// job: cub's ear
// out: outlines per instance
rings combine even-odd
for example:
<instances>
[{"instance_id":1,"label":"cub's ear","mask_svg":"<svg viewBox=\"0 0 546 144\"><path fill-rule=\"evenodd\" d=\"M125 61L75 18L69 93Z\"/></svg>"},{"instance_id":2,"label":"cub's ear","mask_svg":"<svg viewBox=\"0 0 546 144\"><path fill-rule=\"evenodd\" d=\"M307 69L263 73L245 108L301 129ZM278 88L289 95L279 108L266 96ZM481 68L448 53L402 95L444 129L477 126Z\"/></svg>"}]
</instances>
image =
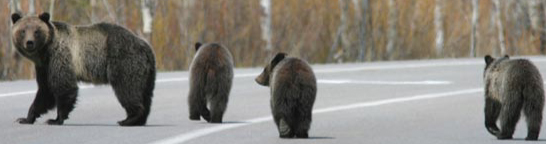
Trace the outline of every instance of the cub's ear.
<instances>
[{"instance_id":1,"label":"cub's ear","mask_svg":"<svg viewBox=\"0 0 546 144\"><path fill-rule=\"evenodd\" d=\"M495 60L495 59L490 56L491 55L487 55L484 57L486 64L489 64Z\"/></svg>"},{"instance_id":2,"label":"cub's ear","mask_svg":"<svg viewBox=\"0 0 546 144\"><path fill-rule=\"evenodd\" d=\"M46 12L45 12L41 14L40 13L39 17L41 20L47 23L49 22L50 18L50 14Z\"/></svg>"},{"instance_id":3,"label":"cub's ear","mask_svg":"<svg viewBox=\"0 0 546 144\"><path fill-rule=\"evenodd\" d=\"M503 57L508 58L509 58L509 55L506 55Z\"/></svg>"},{"instance_id":4,"label":"cub's ear","mask_svg":"<svg viewBox=\"0 0 546 144\"><path fill-rule=\"evenodd\" d=\"M11 16L12 23L15 23L23 17L18 13L13 13Z\"/></svg>"},{"instance_id":5,"label":"cub's ear","mask_svg":"<svg viewBox=\"0 0 546 144\"><path fill-rule=\"evenodd\" d=\"M275 56L271 62L271 66L273 67L279 63L279 62L285 58L287 54L285 53L279 52L281 53L279 53Z\"/></svg>"},{"instance_id":6,"label":"cub's ear","mask_svg":"<svg viewBox=\"0 0 546 144\"><path fill-rule=\"evenodd\" d=\"M202 45L200 42L196 42L198 43L195 43L195 50L197 51Z\"/></svg>"}]
</instances>

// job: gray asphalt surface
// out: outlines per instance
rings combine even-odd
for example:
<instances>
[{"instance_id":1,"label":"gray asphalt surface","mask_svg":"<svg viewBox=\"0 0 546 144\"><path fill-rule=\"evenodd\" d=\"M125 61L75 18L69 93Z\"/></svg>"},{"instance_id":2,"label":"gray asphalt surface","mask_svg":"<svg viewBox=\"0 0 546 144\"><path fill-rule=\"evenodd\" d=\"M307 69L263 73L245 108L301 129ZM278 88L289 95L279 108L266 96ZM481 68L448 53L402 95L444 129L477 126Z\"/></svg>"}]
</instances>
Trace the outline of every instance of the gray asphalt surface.
<instances>
[{"instance_id":1,"label":"gray asphalt surface","mask_svg":"<svg viewBox=\"0 0 546 144\"><path fill-rule=\"evenodd\" d=\"M261 72L262 68L236 69L234 82L227 111L224 117L225 124L209 124L203 121L192 121L188 119L187 97L188 89L187 72L173 72L159 73L148 123L146 127L119 127L116 122L125 118L124 110L116 99L110 86L95 86L85 85L80 89L77 106L63 126L50 126L44 123L48 119L56 117L56 111L52 111L38 119L34 125L22 125L15 122L17 118L26 116L37 86L34 80L9 82L0 83L0 111L3 115L0 119L0 143L17 144L54 143L58 144L149 143L220 143L231 144L308 143L312 144L333 143L356 144L365 143L382 144L434 144L463 143L467 144L492 143L523 143L527 131L524 117L520 120L514 136L515 140L499 141L487 132L483 124L483 108L484 104L482 74L485 65L482 58L475 59L454 59L415 61L383 62L327 65L312 65L319 81L317 97L314 108L313 121L310 132L310 139L279 139L274 123L270 120L269 88L260 86L254 82L254 78ZM529 57L540 69L543 76L546 76L546 57ZM543 128L539 138L542 142L546 141L546 133Z\"/></svg>"}]
</instances>

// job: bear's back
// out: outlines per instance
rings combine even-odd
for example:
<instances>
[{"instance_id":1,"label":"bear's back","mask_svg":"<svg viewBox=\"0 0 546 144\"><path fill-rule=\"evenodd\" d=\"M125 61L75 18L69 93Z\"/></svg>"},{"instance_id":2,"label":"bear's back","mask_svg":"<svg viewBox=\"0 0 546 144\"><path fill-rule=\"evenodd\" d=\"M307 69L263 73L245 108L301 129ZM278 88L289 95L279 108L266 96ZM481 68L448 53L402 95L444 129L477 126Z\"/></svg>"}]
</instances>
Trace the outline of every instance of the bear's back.
<instances>
[{"instance_id":1,"label":"bear's back","mask_svg":"<svg viewBox=\"0 0 546 144\"><path fill-rule=\"evenodd\" d=\"M316 79L312 69L307 62L297 58L286 58L278 63L275 67L272 73L271 84L270 83L271 89L275 89L282 86L295 88L298 90L305 90L316 91Z\"/></svg>"},{"instance_id":2,"label":"bear's back","mask_svg":"<svg viewBox=\"0 0 546 144\"><path fill-rule=\"evenodd\" d=\"M224 47L218 44L212 43L210 44L206 44L200 47L198 51L196 53L192 61L192 65L190 66L190 70L193 70L197 68L202 67L208 69L223 69L232 68L234 64L233 63L233 59L231 53Z\"/></svg>"}]
</instances>

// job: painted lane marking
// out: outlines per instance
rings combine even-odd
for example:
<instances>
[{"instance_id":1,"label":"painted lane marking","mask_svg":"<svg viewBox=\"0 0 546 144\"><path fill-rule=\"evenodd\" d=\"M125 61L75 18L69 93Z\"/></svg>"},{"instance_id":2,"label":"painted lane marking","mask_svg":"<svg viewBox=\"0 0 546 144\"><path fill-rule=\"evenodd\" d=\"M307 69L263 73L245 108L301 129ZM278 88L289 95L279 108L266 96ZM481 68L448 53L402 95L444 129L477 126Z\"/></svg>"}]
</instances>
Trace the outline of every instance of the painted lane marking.
<instances>
[{"instance_id":1,"label":"painted lane marking","mask_svg":"<svg viewBox=\"0 0 546 144\"><path fill-rule=\"evenodd\" d=\"M447 92L419 95L397 98L388 99L373 101L358 103L347 105L337 106L319 109L313 110L313 114L317 114L355 109L367 107L379 106L383 105L422 100L433 99L437 98L450 97L467 94L472 94L476 93L483 92L483 88L475 88L473 89L467 89ZM200 129L185 133L175 136L157 141L151 144L175 144L187 142L194 139L206 136L211 134L216 133L227 130L241 127L254 124L270 121L272 121L271 115L247 120L246 119L245 123L229 124L225 124L202 129Z\"/></svg>"},{"instance_id":2,"label":"painted lane marking","mask_svg":"<svg viewBox=\"0 0 546 144\"><path fill-rule=\"evenodd\" d=\"M396 69L417 68L432 67L449 66L453 66L476 65L483 65L485 62L477 61L469 61L465 62L443 62L445 63L439 62L432 63L416 64L400 64L392 65L370 66L366 66L353 68L339 69L323 69L315 70L315 73L324 73L347 72L357 71L374 70ZM29 91L25 91L17 92L10 93L0 94L0 98L4 97L8 97L22 95L26 95L35 94L36 90ZM167 78L165 79L160 79L156 80L157 83L172 82L187 81L189 78ZM236 78L251 77L259 75L261 73L249 73L247 74L236 74L235 76ZM533 62L546 62L546 59L541 58L532 59ZM82 89L87 89L83 88L79 87Z\"/></svg>"},{"instance_id":3,"label":"painted lane marking","mask_svg":"<svg viewBox=\"0 0 546 144\"><path fill-rule=\"evenodd\" d=\"M318 83L327 84L359 84L378 85L445 85L452 84L452 82L450 81L435 81L431 80L419 81L365 81L345 80L326 80L324 79L320 80L321 79L317 80Z\"/></svg>"}]
</instances>

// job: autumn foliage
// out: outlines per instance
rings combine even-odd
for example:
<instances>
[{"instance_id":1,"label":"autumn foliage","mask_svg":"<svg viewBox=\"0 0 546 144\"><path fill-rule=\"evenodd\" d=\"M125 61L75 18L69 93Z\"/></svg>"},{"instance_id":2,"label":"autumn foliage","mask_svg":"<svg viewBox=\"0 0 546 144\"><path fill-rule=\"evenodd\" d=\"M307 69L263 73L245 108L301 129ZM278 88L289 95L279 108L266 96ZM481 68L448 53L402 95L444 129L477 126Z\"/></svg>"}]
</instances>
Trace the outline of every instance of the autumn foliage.
<instances>
[{"instance_id":1,"label":"autumn foliage","mask_svg":"<svg viewBox=\"0 0 546 144\"><path fill-rule=\"evenodd\" d=\"M154 47L158 69L163 71L182 70L187 69L195 52L192 45L196 42L217 42L227 46L234 56L236 67L254 67L264 65L272 53L281 51L305 59L311 63L327 63L330 48L335 40L340 20L341 9L338 0L272 0L272 39L273 51L265 51L266 42L262 39L261 20L264 14L259 0L157 0L153 9L152 34L145 34L141 31L143 26L140 0L94 0L94 5L88 0L54 0L53 19L76 25L84 25L102 21L120 24L147 40ZM469 57L472 7L470 0L446 0L442 12L444 16L443 26L444 30L444 49L441 55L436 55L435 48L434 10L435 0L395 0L395 7L398 13L397 30L392 60ZM348 0L347 27L346 33L348 41L347 49L342 48L342 44L335 47L335 53L342 56L336 62L356 62L360 45L359 28L361 22L366 22L366 52L365 61L379 61L386 60L387 26L389 6L387 0L369 0L368 19L362 21L355 11L357 7L352 0ZM506 0L501 5L501 20L503 24L506 41L507 53L511 55L527 55L540 54L539 45L539 36L530 28L529 19L526 15L525 6L513 0ZM0 4L1 8L0 19L4 20L0 25L0 61L0 80L27 78L33 78L33 67L31 62L20 56L10 49L10 13L9 0L2 0ZM495 28L494 5L490 0L479 0L479 17L477 29L477 57L489 54L498 54L499 43L497 37L499 31ZM49 10L51 0L36 0L36 13L45 12ZM23 13L28 9L28 0L20 0Z\"/></svg>"}]
</instances>

